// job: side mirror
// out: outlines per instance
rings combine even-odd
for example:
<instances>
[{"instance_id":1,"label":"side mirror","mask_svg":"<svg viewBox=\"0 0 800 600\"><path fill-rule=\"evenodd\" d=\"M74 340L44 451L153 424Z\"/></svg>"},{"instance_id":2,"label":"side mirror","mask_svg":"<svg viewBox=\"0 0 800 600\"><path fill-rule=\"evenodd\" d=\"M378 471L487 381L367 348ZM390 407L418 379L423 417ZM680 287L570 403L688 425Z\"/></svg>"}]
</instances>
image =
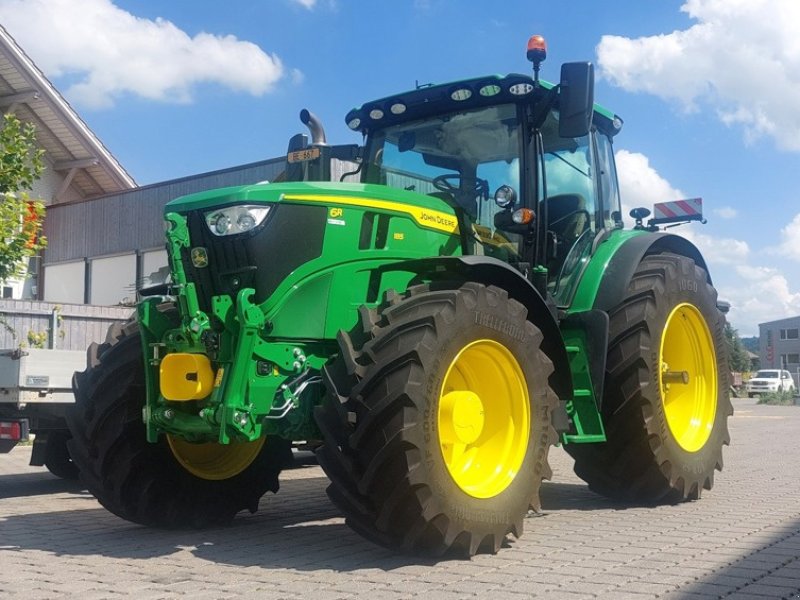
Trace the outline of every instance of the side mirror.
<instances>
[{"instance_id":1,"label":"side mirror","mask_svg":"<svg viewBox=\"0 0 800 600\"><path fill-rule=\"evenodd\" d=\"M560 99L559 136L567 138L582 137L588 134L591 125L593 110L594 78L594 71L592 63L586 62L578 62L574 63L564 63L561 68Z\"/></svg>"}]
</instances>

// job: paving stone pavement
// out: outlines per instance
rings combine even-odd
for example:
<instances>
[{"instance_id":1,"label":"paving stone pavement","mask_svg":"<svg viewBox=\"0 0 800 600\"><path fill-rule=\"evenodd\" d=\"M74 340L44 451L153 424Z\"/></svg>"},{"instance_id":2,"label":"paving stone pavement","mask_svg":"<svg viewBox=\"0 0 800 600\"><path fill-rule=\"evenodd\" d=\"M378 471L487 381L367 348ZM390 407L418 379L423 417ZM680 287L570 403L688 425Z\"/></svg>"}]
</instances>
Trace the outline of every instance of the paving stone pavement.
<instances>
[{"instance_id":1,"label":"paving stone pavement","mask_svg":"<svg viewBox=\"0 0 800 600\"><path fill-rule=\"evenodd\" d=\"M716 598L745 599L800 598L800 407L759 406L750 400L738 399L729 425L734 442L724 453L726 467L700 501L655 508L631 507L612 503L592 493L572 472L572 460L558 447L551 451L554 478L542 486L543 514L526 519L524 537L510 541L497 555L480 555L468 560L430 560L398 555L368 543L347 528L325 494L326 480L320 469L313 465L285 471L280 492L263 498L258 514L237 517L232 526L202 531L158 531L130 524L105 511L79 484L61 481L40 468L27 466L31 448L19 447L0 458L0 598L55 598L79 596L84 600L133 596L140 598L237 598L334 600L367 598L445 600L479 597L494 600L611 598L617 600L658 598L700 600Z\"/></svg>"}]
</instances>

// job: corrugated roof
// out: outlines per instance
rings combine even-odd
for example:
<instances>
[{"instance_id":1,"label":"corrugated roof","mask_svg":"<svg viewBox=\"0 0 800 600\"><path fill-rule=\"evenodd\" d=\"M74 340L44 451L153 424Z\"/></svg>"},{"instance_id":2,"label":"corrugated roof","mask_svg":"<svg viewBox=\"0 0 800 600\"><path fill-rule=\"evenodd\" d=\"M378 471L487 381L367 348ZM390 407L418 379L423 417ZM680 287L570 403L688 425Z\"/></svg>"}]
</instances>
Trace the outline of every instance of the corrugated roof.
<instances>
[{"instance_id":1,"label":"corrugated roof","mask_svg":"<svg viewBox=\"0 0 800 600\"><path fill-rule=\"evenodd\" d=\"M4 28L0 25L0 112L12 109L22 121L31 122L36 126L38 140L53 168L69 179L68 183L84 199L134 188L137 184L111 153L95 135Z\"/></svg>"}]
</instances>

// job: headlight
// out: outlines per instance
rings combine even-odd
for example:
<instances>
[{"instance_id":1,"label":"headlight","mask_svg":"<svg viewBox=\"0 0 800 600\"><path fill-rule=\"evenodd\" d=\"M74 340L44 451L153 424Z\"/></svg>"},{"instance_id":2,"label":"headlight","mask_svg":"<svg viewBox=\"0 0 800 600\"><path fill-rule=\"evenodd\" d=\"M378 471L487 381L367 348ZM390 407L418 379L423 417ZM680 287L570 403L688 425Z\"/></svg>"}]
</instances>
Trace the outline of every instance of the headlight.
<instances>
[{"instance_id":1,"label":"headlight","mask_svg":"<svg viewBox=\"0 0 800 600\"><path fill-rule=\"evenodd\" d=\"M514 206L516 202L516 193L514 189L507 185L502 185L495 191L494 200L498 207L503 208L509 208Z\"/></svg>"},{"instance_id":2,"label":"headlight","mask_svg":"<svg viewBox=\"0 0 800 600\"><path fill-rule=\"evenodd\" d=\"M271 208L267 206L261 206L241 205L215 210L205 213L205 219L210 231L214 234L218 236L232 235L247 232L255 228L263 222Z\"/></svg>"}]
</instances>

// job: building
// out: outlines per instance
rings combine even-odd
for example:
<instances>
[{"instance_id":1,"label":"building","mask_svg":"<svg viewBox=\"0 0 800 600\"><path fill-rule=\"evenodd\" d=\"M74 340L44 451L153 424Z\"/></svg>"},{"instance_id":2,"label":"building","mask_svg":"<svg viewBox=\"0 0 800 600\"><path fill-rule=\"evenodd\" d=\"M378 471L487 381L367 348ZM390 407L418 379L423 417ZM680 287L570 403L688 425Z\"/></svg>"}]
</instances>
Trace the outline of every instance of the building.
<instances>
[{"instance_id":1,"label":"building","mask_svg":"<svg viewBox=\"0 0 800 600\"><path fill-rule=\"evenodd\" d=\"M0 26L0 109L4 114L13 113L23 122L32 123L36 126L38 144L44 149L45 172L31 191L33 197L40 199L49 207L65 203L77 202L136 187L133 179L70 106L8 33ZM2 282L2 298L40 298L42 292L39 279L39 265L35 259L29 267L28 277L15 281Z\"/></svg>"},{"instance_id":2,"label":"building","mask_svg":"<svg viewBox=\"0 0 800 600\"><path fill-rule=\"evenodd\" d=\"M796 386L800 379L800 316L787 318L759 324L759 356L761 369L780 368L788 370L793 374Z\"/></svg>"}]
</instances>

